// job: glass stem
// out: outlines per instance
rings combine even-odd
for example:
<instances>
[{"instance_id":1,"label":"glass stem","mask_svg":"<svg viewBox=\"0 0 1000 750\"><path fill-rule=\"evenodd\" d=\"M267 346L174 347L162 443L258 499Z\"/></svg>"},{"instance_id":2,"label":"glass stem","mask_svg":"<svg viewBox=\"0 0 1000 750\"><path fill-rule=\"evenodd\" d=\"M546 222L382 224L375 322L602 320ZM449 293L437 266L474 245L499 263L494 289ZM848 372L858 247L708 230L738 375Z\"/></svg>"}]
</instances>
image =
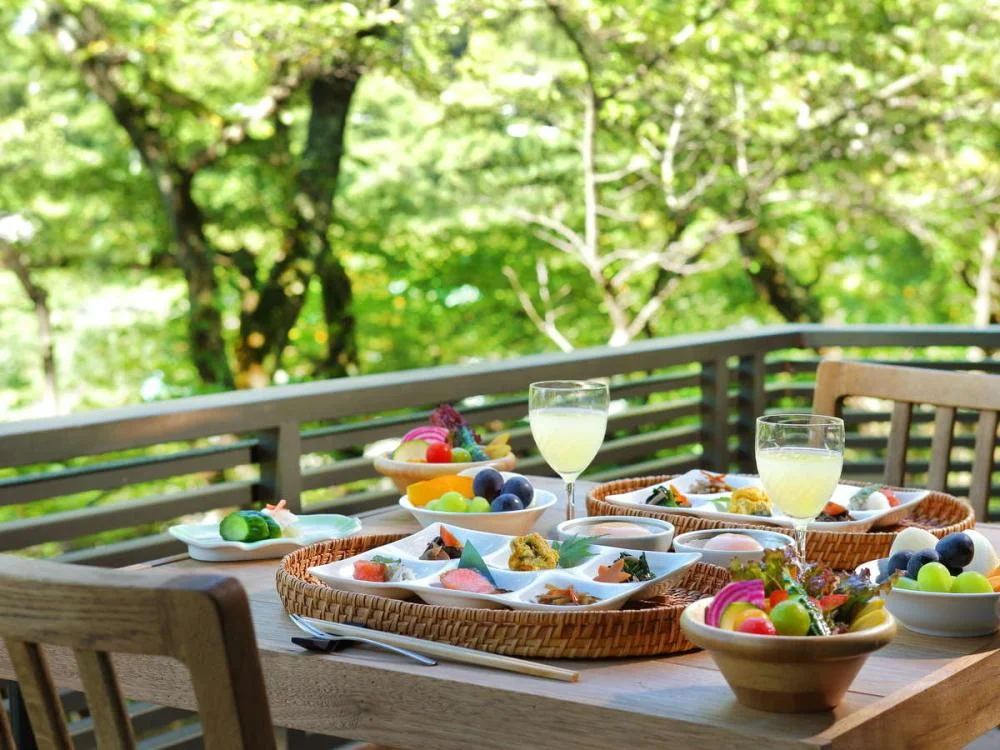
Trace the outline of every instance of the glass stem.
<instances>
[{"instance_id":1,"label":"glass stem","mask_svg":"<svg viewBox=\"0 0 1000 750\"><path fill-rule=\"evenodd\" d=\"M573 520L576 516L574 497L574 488L575 480L566 480L566 496L567 500L566 511L566 520Z\"/></svg>"},{"instance_id":2,"label":"glass stem","mask_svg":"<svg viewBox=\"0 0 1000 750\"><path fill-rule=\"evenodd\" d=\"M806 562L806 540L808 521L800 522L796 520L794 527L795 536L798 553L802 561Z\"/></svg>"}]
</instances>

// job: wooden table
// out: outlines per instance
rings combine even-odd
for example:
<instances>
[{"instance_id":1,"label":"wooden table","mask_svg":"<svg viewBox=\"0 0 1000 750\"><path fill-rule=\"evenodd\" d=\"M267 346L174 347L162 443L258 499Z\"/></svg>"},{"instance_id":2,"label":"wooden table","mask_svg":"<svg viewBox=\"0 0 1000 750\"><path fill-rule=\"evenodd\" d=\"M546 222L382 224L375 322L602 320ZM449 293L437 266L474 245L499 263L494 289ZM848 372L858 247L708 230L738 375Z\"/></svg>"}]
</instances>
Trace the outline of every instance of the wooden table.
<instances>
[{"instance_id":1,"label":"wooden table","mask_svg":"<svg viewBox=\"0 0 1000 750\"><path fill-rule=\"evenodd\" d=\"M870 657L843 704L833 712L810 715L769 714L739 707L710 657L702 651L664 658L558 662L583 672L579 683L563 683L449 663L424 668L380 652L358 649L331 656L303 652L288 640L299 632L284 614L274 586L275 561L207 565L183 557L152 564L183 574L201 572L224 573L238 578L248 589L275 725L417 750L545 748L656 747L771 750L787 748L930 749L958 748L1000 723L1000 636L963 639L930 638L901 630L893 644ZM162 658L116 655L115 662L125 695L168 706L196 709L182 665ZM408 532L418 528L407 513L394 509L364 516L364 532ZM52 648L48 657L58 685L80 689L72 655ZM549 530L562 516L561 507L546 515L539 527ZM0 678L13 677L6 653L0 650ZM1000 547L1000 526L981 525L981 529ZM537 479L539 485L554 489L552 480Z\"/></svg>"}]
</instances>

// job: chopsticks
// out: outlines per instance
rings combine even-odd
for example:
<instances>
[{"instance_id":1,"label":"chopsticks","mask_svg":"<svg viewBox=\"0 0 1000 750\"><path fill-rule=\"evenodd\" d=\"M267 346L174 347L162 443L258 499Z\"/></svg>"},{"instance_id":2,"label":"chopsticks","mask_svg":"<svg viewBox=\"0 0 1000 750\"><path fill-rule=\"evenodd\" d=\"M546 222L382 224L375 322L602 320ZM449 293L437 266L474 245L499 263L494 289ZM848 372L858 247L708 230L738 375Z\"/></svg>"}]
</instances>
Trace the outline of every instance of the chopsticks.
<instances>
[{"instance_id":1,"label":"chopsticks","mask_svg":"<svg viewBox=\"0 0 1000 750\"><path fill-rule=\"evenodd\" d=\"M316 627L330 634L344 636L358 636L414 651L429 656L451 661L503 670L533 676L569 682L579 681L579 672L536 662L486 652L468 648L352 625L329 622L312 618L303 618Z\"/></svg>"}]
</instances>

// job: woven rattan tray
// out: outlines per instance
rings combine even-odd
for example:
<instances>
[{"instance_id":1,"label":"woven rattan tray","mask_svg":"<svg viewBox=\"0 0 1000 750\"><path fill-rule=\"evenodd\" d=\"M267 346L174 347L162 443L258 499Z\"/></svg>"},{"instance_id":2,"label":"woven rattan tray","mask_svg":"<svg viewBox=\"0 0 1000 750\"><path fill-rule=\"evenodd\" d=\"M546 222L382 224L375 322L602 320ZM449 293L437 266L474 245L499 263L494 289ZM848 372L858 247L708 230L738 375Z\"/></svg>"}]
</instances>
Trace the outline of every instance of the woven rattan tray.
<instances>
[{"instance_id":1,"label":"woven rattan tray","mask_svg":"<svg viewBox=\"0 0 1000 750\"><path fill-rule=\"evenodd\" d=\"M336 622L361 624L376 629L507 655L540 658L604 658L660 655L690 650L695 647L681 634L679 616L687 604L717 591L729 580L726 570L697 562L680 580L657 592L657 596L631 604L621 611L553 612L494 610L433 606L414 601L399 601L371 595L342 592L323 585L306 572L308 568L339 560L403 538L399 535L368 535L317 544L291 553L282 560L276 575L276 587L287 612Z\"/></svg>"},{"instance_id":2,"label":"woven rattan tray","mask_svg":"<svg viewBox=\"0 0 1000 750\"><path fill-rule=\"evenodd\" d=\"M897 533L906 526L917 526L926 529L938 537L954 532L974 528L974 513L968 504L950 495L933 491L917 505L909 518L899 526L865 532L808 531L806 546L809 558L838 569L851 570L865 562L887 556ZM700 518L691 515L671 513L668 508L655 508L611 503L604 500L608 495L624 493L669 481L671 474L619 480L599 485L590 492L587 499L588 515L613 515L667 519L675 526L677 535L697 530L731 528L761 528L775 530L774 525L746 524Z\"/></svg>"}]
</instances>

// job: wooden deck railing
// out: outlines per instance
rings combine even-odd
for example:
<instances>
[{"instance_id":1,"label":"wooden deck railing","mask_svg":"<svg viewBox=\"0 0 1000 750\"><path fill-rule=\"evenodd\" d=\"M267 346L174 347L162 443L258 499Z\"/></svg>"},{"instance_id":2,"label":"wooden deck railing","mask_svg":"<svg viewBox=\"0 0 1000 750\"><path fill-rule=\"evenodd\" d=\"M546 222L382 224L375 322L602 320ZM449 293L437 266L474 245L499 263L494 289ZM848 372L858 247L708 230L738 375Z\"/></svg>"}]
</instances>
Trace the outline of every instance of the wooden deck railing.
<instances>
[{"instance_id":1,"label":"wooden deck railing","mask_svg":"<svg viewBox=\"0 0 1000 750\"><path fill-rule=\"evenodd\" d=\"M820 352L836 348L844 356L944 368L1000 372L1000 361L991 358L971 360L970 353L1000 349L1000 326L977 330L959 327L834 327L795 325L644 341L619 348L603 348L203 396L41 420L0 424L0 507L14 508L17 518L0 524L0 550L26 550L94 564L120 565L175 551L179 546L160 529L180 516L285 497L296 510L358 512L395 502L396 493L374 474L365 447L426 421L427 411L439 402L458 402L472 423L512 431L521 471L547 473L525 426L527 384L538 379L610 377L613 403L606 440L588 477L601 478L682 471L695 466L753 471L753 422L767 409L808 408L812 395L812 378ZM849 453L845 473L856 478L879 475L890 413L877 404L863 403L847 407ZM917 410L913 418L910 473L914 483L926 472L932 415ZM959 495L967 484L973 434L959 428L950 484ZM94 535L123 529L123 540L94 547ZM65 509L41 514L51 498L66 498Z\"/></svg>"}]
</instances>

